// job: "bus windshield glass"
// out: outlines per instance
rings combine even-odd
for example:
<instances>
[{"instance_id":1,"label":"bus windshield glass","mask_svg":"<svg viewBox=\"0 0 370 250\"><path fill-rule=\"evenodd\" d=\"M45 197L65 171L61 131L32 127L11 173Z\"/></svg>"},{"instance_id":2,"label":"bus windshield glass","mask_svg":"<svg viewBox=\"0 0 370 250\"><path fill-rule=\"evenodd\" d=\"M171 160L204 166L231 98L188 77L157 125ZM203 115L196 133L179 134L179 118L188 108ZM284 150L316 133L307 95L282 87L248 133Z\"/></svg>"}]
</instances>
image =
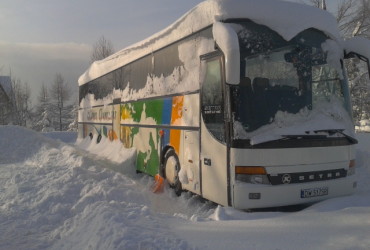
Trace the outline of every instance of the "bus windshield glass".
<instances>
[{"instance_id":1,"label":"bus windshield glass","mask_svg":"<svg viewBox=\"0 0 370 250\"><path fill-rule=\"evenodd\" d=\"M314 29L305 30L289 41L284 40L280 35L265 26L259 25L252 22L232 24L239 37L239 41L241 57L241 81L239 85L231 87L232 110L234 119L234 130L234 136L238 139L248 139L259 130L269 125L285 126L277 123L282 115L289 116L291 121L295 115L300 119L304 116L308 116L320 109L328 109L328 106L339 108L341 112L351 116L348 85L342 70L340 54L326 49L326 43L336 43L323 33Z\"/></svg>"}]
</instances>

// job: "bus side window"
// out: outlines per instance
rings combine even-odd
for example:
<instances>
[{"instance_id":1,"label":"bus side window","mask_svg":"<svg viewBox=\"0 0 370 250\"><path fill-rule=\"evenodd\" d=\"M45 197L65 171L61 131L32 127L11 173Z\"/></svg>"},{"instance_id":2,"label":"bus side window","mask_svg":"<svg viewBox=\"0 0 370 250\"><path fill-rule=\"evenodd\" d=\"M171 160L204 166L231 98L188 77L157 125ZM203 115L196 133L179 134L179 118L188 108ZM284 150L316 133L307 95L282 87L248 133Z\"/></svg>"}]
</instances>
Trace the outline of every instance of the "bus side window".
<instances>
[{"instance_id":1,"label":"bus side window","mask_svg":"<svg viewBox=\"0 0 370 250\"><path fill-rule=\"evenodd\" d=\"M205 72L203 73L204 77L202 84L201 101L202 99L202 115L207 128L213 136L217 139L221 141L225 141L225 135L224 122L223 113L224 115L222 88L221 60L221 59L222 58L218 57L202 62L205 64L203 68Z\"/></svg>"}]
</instances>

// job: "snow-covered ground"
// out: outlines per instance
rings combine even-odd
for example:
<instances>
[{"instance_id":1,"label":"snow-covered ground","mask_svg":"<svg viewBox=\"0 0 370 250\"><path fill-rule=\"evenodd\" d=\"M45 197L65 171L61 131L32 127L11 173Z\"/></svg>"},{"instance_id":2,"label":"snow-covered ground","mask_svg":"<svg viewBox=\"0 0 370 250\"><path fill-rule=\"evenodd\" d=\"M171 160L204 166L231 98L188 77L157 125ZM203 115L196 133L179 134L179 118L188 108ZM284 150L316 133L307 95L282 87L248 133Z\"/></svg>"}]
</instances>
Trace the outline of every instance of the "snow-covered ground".
<instances>
[{"instance_id":1,"label":"snow-covered ground","mask_svg":"<svg viewBox=\"0 0 370 250\"><path fill-rule=\"evenodd\" d=\"M113 155L105 149L113 147L106 141L102 141L101 146L92 145L86 141L80 141L77 147L73 142L76 134L66 133L40 134L23 128L12 126L0 126L0 249L206 249L370 249L370 134L358 134L359 141L357 159L358 190L354 195L325 201L300 210L292 211L273 210L254 212L244 212L218 206L186 193L177 198L168 188L161 194L154 194L149 190L153 179L142 175L136 175L132 169L132 152L123 150L119 144L113 145L116 149ZM97 156L94 152L104 156Z\"/></svg>"},{"instance_id":2,"label":"snow-covered ground","mask_svg":"<svg viewBox=\"0 0 370 250\"><path fill-rule=\"evenodd\" d=\"M370 121L369 119L365 119L365 120L360 121L358 125L356 127L356 131L362 132L366 132L369 133L370 131Z\"/></svg>"}]
</instances>

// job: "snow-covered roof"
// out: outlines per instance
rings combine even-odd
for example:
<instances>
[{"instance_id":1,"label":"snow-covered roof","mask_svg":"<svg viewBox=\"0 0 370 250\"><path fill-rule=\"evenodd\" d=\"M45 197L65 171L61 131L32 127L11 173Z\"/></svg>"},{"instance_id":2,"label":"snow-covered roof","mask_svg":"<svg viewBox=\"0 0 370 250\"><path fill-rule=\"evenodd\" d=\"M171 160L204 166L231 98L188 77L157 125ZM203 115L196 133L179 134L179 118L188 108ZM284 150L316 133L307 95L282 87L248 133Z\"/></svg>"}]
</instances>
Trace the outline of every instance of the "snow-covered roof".
<instances>
[{"instance_id":1,"label":"snow-covered roof","mask_svg":"<svg viewBox=\"0 0 370 250\"><path fill-rule=\"evenodd\" d=\"M309 28L316 28L323 31L328 35L334 38L340 37L335 18L327 12L317 8L301 4L276 0L206 0L192 9L167 28L140 42L126 48L100 61L94 62L84 74L80 76L78 83L82 85L124 65L174 42L195 32L212 24L216 21L220 21L232 18L247 18L259 24L265 25L276 31L287 40L289 40L302 31Z\"/></svg>"},{"instance_id":2,"label":"snow-covered roof","mask_svg":"<svg viewBox=\"0 0 370 250\"><path fill-rule=\"evenodd\" d=\"M0 84L3 89L9 98L11 96L12 86L11 82L11 78L8 76L0 76Z\"/></svg>"}]
</instances>

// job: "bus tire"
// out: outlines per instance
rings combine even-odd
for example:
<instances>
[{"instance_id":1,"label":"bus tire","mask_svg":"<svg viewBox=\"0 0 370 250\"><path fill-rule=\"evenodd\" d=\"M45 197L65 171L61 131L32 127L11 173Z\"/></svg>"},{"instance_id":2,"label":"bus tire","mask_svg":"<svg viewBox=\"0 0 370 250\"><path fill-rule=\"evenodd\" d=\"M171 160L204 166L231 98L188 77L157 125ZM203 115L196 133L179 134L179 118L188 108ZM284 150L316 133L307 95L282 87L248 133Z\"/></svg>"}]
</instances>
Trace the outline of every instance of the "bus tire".
<instances>
[{"instance_id":1,"label":"bus tire","mask_svg":"<svg viewBox=\"0 0 370 250\"><path fill-rule=\"evenodd\" d=\"M182 187L181 183L179 179L179 173L181 168L179 162L178 157L173 149L172 148L168 150L167 150L164 157L164 163L163 165L164 167L163 171L165 179L167 180L171 188L173 188L177 196L180 196L182 191Z\"/></svg>"}]
</instances>

